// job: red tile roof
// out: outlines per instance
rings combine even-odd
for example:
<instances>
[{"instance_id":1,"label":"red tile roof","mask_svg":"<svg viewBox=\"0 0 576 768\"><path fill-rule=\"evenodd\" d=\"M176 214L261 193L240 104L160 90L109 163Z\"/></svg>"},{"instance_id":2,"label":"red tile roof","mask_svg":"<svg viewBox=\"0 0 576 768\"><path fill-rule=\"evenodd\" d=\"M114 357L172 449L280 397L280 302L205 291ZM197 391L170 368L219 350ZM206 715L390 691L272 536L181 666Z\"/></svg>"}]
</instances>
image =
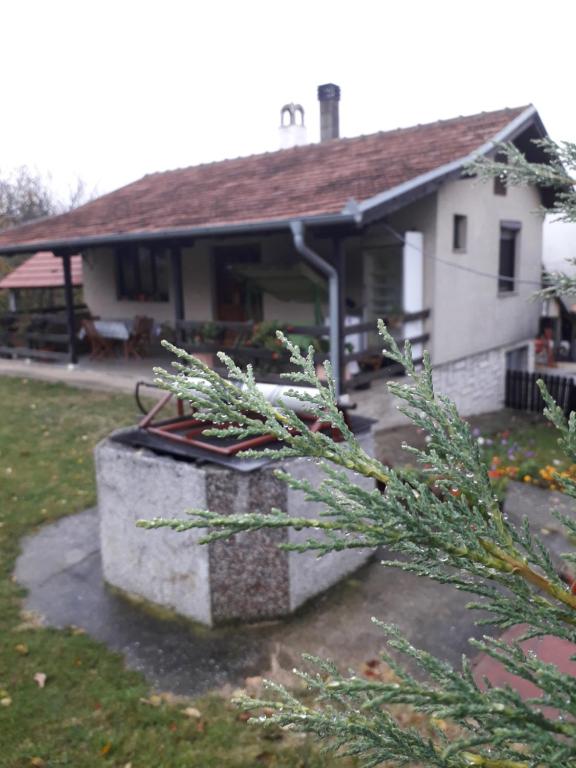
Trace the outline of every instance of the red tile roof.
<instances>
[{"instance_id":1,"label":"red tile roof","mask_svg":"<svg viewBox=\"0 0 576 768\"><path fill-rule=\"evenodd\" d=\"M50 288L64 286L62 259L49 252L44 251L35 254L3 278L0 282L0 289ZM82 260L80 255L71 256L72 283L76 286L82 285Z\"/></svg>"},{"instance_id":2,"label":"red tile roof","mask_svg":"<svg viewBox=\"0 0 576 768\"><path fill-rule=\"evenodd\" d=\"M152 174L68 213L28 224L0 233L0 248L23 244L55 246L62 241L80 242L84 239L111 236L273 221L340 213L350 197L362 201L447 164L464 158L492 139L528 108L519 107L346 139L341 139L258 155Z\"/></svg>"}]
</instances>

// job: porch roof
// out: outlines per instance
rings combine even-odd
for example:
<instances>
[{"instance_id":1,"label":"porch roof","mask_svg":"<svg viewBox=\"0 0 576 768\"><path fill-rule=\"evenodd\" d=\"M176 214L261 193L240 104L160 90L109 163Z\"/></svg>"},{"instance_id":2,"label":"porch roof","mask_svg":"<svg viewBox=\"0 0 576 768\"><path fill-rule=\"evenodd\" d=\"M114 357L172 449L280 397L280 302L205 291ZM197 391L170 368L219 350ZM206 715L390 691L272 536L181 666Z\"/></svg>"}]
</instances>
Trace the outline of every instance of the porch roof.
<instances>
[{"instance_id":1,"label":"porch roof","mask_svg":"<svg viewBox=\"0 0 576 768\"><path fill-rule=\"evenodd\" d=\"M488 153L499 141L512 140L533 125L541 136L545 131L533 106L506 109L348 139L342 139L149 175L68 213L19 226L0 233L0 254L37 250L41 248L59 250L137 239L182 238L229 232L283 228L294 218L313 225L359 224L367 215L411 194L456 173L476 155Z\"/></svg>"},{"instance_id":2,"label":"porch roof","mask_svg":"<svg viewBox=\"0 0 576 768\"><path fill-rule=\"evenodd\" d=\"M0 289L26 289L63 287L65 283L62 259L56 256L51 251L42 251L36 253L3 278L0 282ZM72 285L77 286L82 285L82 260L80 254L71 257L71 271Z\"/></svg>"}]
</instances>

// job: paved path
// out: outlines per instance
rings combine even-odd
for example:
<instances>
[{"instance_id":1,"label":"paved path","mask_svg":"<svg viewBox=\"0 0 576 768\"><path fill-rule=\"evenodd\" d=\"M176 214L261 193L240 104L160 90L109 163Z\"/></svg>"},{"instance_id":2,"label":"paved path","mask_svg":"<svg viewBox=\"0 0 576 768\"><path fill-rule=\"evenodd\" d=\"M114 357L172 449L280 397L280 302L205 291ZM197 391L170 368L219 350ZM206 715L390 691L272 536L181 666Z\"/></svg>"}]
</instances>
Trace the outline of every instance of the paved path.
<instances>
[{"instance_id":1,"label":"paved path","mask_svg":"<svg viewBox=\"0 0 576 768\"><path fill-rule=\"evenodd\" d=\"M306 652L336 660L343 668L358 667L364 662L375 657L383 645L381 631L370 621L373 616L398 624L413 642L455 663L468 648L467 638L482 634L473 624L473 615L464 609L468 596L394 569L385 569L376 561L366 566L342 584L314 601L292 619L255 625L209 629L181 621L167 620L150 614L113 593L103 585L98 546L98 519L96 510L92 509L63 519L24 539L22 553L17 562L15 577L29 591L23 607L40 615L47 625L58 627L72 625L84 628L91 636L123 654L129 667L140 670L154 687L182 694L195 694L227 684L238 686L248 676L274 674L281 679L286 679L286 670L301 665L300 654Z\"/></svg>"},{"instance_id":2,"label":"paved path","mask_svg":"<svg viewBox=\"0 0 576 768\"><path fill-rule=\"evenodd\" d=\"M106 391L133 392L136 382L140 380L153 381L153 366L170 367L170 360L165 356L158 358L145 358L138 360L131 359L127 360L120 357L97 361L84 358L76 365L61 363L48 363L28 360L0 358L0 376L7 376L34 379L83 388Z\"/></svg>"},{"instance_id":3,"label":"paved path","mask_svg":"<svg viewBox=\"0 0 576 768\"><path fill-rule=\"evenodd\" d=\"M372 616L397 624L414 644L458 665L462 653L469 652L468 637L484 635L486 628L476 628L473 623L478 614L464 609L471 597L452 589L373 562L340 585L314 601L289 620L254 625L209 629L185 622L158 617L114 594L103 584L100 564L97 513L93 508L61 520L24 539L22 553L17 562L15 577L28 591L24 608L39 614L47 625L58 627L70 625L83 627L91 636L124 655L128 666L142 672L154 687L175 693L194 695L226 685L237 686L248 676L265 675L286 681L289 669L301 665L300 654L306 652L335 660L343 668L358 668L362 663L377 656L383 645L381 632L371 621ZM567 548L558 523L551 518L550 509L556 506L573 512L573 504L562 495L512 483L505 510L513 518L528 516L534 533L542 533L556 555ZM481 672L497 675L501 672L485 662Z\"/></svg>"}]
</instances>

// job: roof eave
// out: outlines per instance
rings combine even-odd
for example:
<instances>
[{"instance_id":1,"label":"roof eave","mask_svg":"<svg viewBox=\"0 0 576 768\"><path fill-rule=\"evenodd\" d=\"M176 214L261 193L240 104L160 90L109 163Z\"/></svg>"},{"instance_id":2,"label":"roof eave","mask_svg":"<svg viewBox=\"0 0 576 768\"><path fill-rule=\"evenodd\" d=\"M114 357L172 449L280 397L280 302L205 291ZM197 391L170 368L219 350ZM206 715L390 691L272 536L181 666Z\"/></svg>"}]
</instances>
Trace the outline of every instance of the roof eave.
<instances>
[{"instance_id":1,"label":"roof eave","mask_svg":"<svg viewBox=\"0 0 576 768\"><path fill-rule=\"evenodd\" d=\"M171 241L175 243L199 238L249 234L264 234L277 231L289 230L291 223L295 220L301 221L306 227L321 227L356 226L357 220L355 215L344 212L315 216L293 216L289 218L220 225L189 227L181 227L152 231L145 230L127 233L115 233L103 235L65 239L33 241L19 244L0 246L0 255L8 256L42 250L50 250L57 254L108 245L120 245L125 243L153 241Z\"/></svg>"},{"instance_id":2,"label":"roof eave","mask_svg":"<svg viewBox=\"0 0 576 768\"><path fill-rule=\"evenodd\" d=\"M495 151L500 144L514 140L531 125L535 126L542 138L548 135L535 107L531 105L494 136L490 141L486 142L471 153L465 156L412 179L388 190L358 203L357 210L362 217L362 223L368 223L433 192L446 180L460 176L464 168L480 156L485 156Z\"/></svg>"}]
</instances>

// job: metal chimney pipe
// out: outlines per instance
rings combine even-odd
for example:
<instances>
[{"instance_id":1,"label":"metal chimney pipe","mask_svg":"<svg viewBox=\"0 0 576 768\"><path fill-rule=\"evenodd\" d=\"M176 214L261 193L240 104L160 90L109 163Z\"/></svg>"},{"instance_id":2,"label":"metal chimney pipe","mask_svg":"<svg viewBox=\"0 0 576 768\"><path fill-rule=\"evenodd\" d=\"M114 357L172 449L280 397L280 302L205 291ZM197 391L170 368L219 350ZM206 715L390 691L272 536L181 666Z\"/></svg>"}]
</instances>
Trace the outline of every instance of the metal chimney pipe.
<instances>
[{"instance_id":1,"label":"metal chimney pipe","mask_svg":"<svg viewBox=\"0 0 576 768\"><path fill-rule=\"evenodd\" d=\"M323 85L318 86L318 99L320 103L320 117L321 123L320 138L321 142L328 141L339 137L339 113L340 87L332 83L328 83Z\"/></svg>"}]
</instances>

